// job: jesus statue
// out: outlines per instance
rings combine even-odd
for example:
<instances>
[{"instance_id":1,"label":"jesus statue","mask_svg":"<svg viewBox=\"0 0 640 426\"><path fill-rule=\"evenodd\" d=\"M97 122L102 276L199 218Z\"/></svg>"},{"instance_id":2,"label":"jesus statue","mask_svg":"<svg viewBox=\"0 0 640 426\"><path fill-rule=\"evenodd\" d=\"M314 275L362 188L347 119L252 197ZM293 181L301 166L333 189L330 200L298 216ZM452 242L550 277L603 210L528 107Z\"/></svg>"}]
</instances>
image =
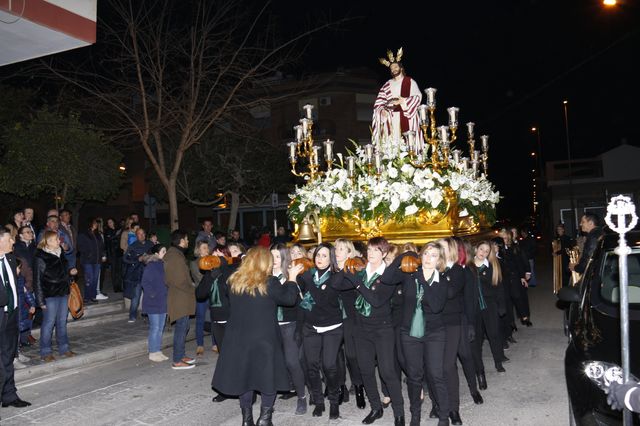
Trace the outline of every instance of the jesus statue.
<instances>
[{"instance_id":1,"label":"jesus statue","mask_svg":"<svg viewBox=\"0 0 640 426\"><path fill-rule=\"evenodd\" d=\"M405 74L405 70L401 61L403 53L401 47L395 56L391 51L387 52L387 59L383 58L379 59L381 63L389 68L392 78L386 82L380 90L375 101L372 124L373 129L373 141L378 142L389 139L399 142L403 133L407 131L415 131L417 145L422 146L422 137L418 113L418 107L421 103L422 95L416 82Z\"/></svg>"}]
</instances>

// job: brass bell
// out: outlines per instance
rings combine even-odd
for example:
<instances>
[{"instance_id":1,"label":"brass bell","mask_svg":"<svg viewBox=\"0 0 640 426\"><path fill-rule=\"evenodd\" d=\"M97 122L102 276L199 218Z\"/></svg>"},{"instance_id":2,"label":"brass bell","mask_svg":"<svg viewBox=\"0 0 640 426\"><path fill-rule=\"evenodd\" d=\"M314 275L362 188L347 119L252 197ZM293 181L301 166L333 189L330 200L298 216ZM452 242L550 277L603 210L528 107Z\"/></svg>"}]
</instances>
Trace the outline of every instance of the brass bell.
<instances>
[{"instance_id":1,"label":"brass bell","mask_svg":"<svg viewBox=\"0 0 640 426\"><path fill-rule=\"evenodd\" d=\"M313 226L309 222L307 218L305 218L299 228L298 237L298 241L302 242L306 242L315 241L316 238Z\"/></svg>"}]
</instances>

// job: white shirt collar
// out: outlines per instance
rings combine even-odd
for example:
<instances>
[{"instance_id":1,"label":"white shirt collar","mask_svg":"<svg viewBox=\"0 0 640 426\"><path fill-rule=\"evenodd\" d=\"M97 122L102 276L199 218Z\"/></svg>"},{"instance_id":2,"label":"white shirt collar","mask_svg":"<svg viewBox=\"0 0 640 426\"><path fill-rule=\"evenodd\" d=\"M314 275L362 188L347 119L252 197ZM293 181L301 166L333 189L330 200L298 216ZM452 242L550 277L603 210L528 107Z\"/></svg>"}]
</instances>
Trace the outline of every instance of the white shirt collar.
<instances>
[{"instance_id":1,"label":"white shirt collar","mask_svg":"<svg viewBox=\"0 0 640 426\"><path fill-rule=\"evenodd\" d=\"M485 266L485 267L489 268L490 265L488 259L485 258L482 263L481 266Z\"/></svg>"},{"instance_id":2,"label":"white shirt collar","mask_svg":"<svg viewBox=\"0 0 640 426\"><path fill-rule=\"evenodd\" d=\"M434 270L433 280L432 281L430 285L432 285L434 283L439 283L439 278L440 274L439 274L438 270ZM427 282L429 278L426 278ZM423 272L423 276L424 278L424 274Z\"/></svg>"},{"instance_id":3,"label":"white shirt collar","mask_svg":"<svg viewBox=\"0 0 640 426\"><path fill-rule=\"evenodd\" d=\"M371 270L371 267L369 263L367 263L366 270L366 274L368 278L372 277L374 275L373 274L377 273L378 275L382 275L386 268L386 263L385 265L384 260L379 267L374 271Z\"/></svg>"},{"instance_id":4,"label":"white shirt collar","mask_svg":"<svg viewBox=\"0 0 640 426\"><path fill-rule=\"evenodd\" d=\"M452 268L454 264L454 262L452 261L448 261L446 264L446 265L448 268Z\"/></svg>"}]
</instances>

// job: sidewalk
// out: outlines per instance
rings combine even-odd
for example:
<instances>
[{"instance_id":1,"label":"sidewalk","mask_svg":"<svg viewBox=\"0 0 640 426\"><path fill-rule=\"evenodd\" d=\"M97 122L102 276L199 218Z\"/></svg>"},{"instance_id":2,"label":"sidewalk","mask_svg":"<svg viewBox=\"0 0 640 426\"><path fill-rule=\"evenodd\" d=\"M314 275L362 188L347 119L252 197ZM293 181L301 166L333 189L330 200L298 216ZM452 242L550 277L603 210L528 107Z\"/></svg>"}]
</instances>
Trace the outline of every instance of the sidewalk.
<instances>
[{"instance_id":1,"label":"sidewalk","mask_svg":"<svg viewBox=\"0 0 640 426\"><path fill-rule=\"evenodd\" d=\"M41 361L38 342L31 346L21 348L21 353L31 358L27 368L15 370L15 379L18 384L71 370L92 367L99 363L141 355L147 353L148 324L146 319L139 319L134 323L127 323L128 311L125 311L121 293L109 293L111 300L87 306L85 316L79 320L68 319L67 327L70 349L78 355L66 359L58 354L55 332L52 341L53 353L56 358L53 362L45 363ZM163 335L163 348L172 347L173 332L168 324ZM187 341L195 339L195 320L192 321ZM36 339L40 338L39 330L34 330L33 334Z\"/></svg>"}]
</instances>

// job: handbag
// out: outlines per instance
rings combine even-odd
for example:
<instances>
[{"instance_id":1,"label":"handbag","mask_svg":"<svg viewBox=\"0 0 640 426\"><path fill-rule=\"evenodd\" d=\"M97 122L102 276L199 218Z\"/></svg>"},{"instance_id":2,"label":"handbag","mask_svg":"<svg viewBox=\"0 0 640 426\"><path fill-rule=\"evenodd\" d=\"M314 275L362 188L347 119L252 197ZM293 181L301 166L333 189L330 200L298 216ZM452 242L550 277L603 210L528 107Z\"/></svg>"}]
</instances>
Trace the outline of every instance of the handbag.
<instances>
[{"instance_id":1,"label":"handbag","mask_svg":"<svg viewBox=\"0 0 640 426\"><path fill-rule=\"evenodd\" d=\"M83 297L77 283L74 279L69 286L70 291L68 299L68 308L71 315L74 320L80 319L84 313L84 308Z\"/></svg>"}]
</instances>

